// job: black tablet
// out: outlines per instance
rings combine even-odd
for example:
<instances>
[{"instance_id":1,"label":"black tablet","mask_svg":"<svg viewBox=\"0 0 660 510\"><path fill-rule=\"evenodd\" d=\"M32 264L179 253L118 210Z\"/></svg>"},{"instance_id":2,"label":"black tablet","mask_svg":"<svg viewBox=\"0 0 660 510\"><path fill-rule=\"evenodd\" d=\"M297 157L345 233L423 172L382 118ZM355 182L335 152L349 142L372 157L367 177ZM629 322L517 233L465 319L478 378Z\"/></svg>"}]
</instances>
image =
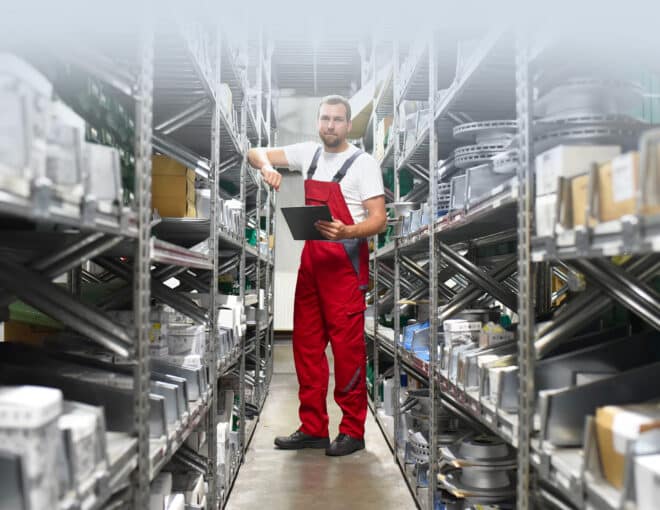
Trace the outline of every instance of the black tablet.
<instances>
[{"instance_id":1,"label":"black tablet","mask_svg":"<svg viewBox=\"0 0 660 510\"><path fill-rule=\"evenodd\" d=\"M328 206L301 206L299 207L282 207L281 209L292 234L294 240L323 240L325 239L314 225L318 220L333 221Z\"/></svg>"}]
</instances>

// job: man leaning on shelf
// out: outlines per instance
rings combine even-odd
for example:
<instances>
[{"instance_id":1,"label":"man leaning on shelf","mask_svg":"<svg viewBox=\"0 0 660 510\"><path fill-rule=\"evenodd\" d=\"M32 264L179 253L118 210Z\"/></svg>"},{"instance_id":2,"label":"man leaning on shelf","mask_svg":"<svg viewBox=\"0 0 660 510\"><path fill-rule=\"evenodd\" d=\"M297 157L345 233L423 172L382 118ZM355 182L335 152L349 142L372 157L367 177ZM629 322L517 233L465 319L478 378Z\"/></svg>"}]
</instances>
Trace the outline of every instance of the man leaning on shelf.
<instances>
[{"instance_id":1,"label":"man leaning on shelf","mask_svg":"<svg viewBox=\"0 0 660 510\"><path fill-rule=\"evenodd\" d=\"M319 221L315 226L326 240L305 241L296 286L294 308L293 353L299 385L299 415L302 426L290 436L275 438L275 445L282 449L324 448L327 456L347 455L364 448L364 427L367 409L366 370L366 352L364 336L365 293L369 278L367 238L384 230L386 226L385 201L381 169L375 159L348 142L347 135L351 128L351 109L348 100L340 96L329 96L322 99L318 112L318 128L321 144L312 141L275 148L256 148L248 151L250 165L260 170L265 182L277 190L280 186L282 177L273 167L283 167L303 172L306 205L328 205L333 221ZM334 398L343 413L337 438L330 445L326 404L329 370L325 350L329 340L333 350L335 363L335 385Z\"/></svg>"}]
</instances>

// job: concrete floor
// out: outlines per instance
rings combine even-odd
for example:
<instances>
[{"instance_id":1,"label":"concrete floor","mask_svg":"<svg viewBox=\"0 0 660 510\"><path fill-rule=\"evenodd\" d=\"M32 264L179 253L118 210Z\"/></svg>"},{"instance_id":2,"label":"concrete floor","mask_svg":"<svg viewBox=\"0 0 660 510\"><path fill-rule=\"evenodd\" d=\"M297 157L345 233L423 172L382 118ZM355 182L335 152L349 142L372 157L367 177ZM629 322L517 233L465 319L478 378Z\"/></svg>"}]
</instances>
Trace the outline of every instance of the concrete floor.
<instances>
[{"instance_id":1,"label":"concrete floor","mask_svg":"<svg viewBox=\"0 0 660 510\"><path fill-rule=\"evenodd\" d=\"M274 352L274 374L269 393L254 436L227 505L228 510L252 510L264 506L271 510L293 510L314 508L325 510L366 509L415 509L414 501L373 416L368 414L365 437L366 449L346 457L336 458L326 457L323 450L280 451L274 448L273 441L276 436L291 434L299 425L298 414L297 385L290 343L277 343ZM336 435L341 413L332 396L334 379L331 374L328 398L331 438Z\"/></svg>"}]
</instances>

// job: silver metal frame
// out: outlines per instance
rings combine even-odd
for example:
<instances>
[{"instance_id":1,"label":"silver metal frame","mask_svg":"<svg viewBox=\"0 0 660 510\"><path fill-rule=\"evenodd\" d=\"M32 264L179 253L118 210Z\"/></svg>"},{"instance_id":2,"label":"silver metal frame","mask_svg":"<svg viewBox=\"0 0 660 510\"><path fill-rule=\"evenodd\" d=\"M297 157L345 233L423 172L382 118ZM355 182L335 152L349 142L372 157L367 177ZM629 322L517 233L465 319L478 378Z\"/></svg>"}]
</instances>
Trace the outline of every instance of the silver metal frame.
<instances>
[{"instance_id":1,"label":"silver metal frame","mask_svg":"<svg viewBox=\"0 0 660 510\"><path fill-rule=\"evenodd\" d=\"M534 375L535 350L534 345L534 297L531 261L531 242L533 199L532 104L532 89L530 81L529 58L529 45L525 33L519 33L517 44L517 111L520 151L518 173L519 198L518 207L518 280L519 284L518 303L519 324L518 331L518 355L520 375L519 408L517 510L526 510L530 509L531 471L530 460L535 398Z\"/></svg>"},{"instance_id":2,"label":"silver metal frame","mask_svg":"<svg viewBox=\"0 0 660 510\"><path fill-rule=\"evenodd\" d=\"M134 405L135 427L138 440L136 482L134 486L134 508L146 508L149 504L150 484L149 405L150 381L149 358L150 307L151 287L150 277L151 247L151 169L152 99L154 64L153 23L146 18L143 31L140 35L140 46L139 51L140 67L136 93L137 99L136 109L135 172L135 193L137 205L138 237L135 247L133 281L133 302L136 334L134 378Z\"/></svg>"}]
</instances>

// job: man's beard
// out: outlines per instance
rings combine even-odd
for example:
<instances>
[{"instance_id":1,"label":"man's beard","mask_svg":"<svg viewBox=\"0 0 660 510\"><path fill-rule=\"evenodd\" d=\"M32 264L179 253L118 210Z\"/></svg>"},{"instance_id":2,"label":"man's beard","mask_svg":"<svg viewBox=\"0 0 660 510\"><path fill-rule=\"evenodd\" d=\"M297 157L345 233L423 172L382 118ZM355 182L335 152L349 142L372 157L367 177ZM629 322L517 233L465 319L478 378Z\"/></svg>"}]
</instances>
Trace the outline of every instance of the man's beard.
<instances>
[{"instance_id":1,"label":"man's beard","mask_svg":"<svg viewBox=\"0 0 660 510\"><path fill-rule=\"evenodd\" d=\"M340 146L343 141L339 136L335 134L329 135L325 135L320 132L319 131L319 135L325 145L325 146L333 148L336 147Z\"/></svg>"}]
</instances>

